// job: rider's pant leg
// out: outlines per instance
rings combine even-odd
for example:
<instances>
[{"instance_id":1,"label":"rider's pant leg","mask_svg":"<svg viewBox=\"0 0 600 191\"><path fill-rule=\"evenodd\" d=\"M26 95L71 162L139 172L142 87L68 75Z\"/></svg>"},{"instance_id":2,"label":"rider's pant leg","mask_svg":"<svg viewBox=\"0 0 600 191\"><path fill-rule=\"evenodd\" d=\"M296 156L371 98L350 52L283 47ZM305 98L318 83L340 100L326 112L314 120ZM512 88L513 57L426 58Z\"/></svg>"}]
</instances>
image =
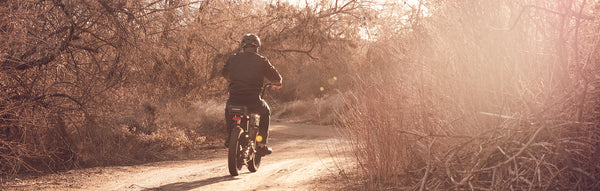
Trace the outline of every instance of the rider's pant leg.
<instances>
[{"instance_id":1,"label":"rider's pant leg","mask_svg":"<svg viewBox=\"0 0 600 191\"><path fill-rule=\"evenodd\" d=\"M230 106L230 101L227 101L226 108L225 107L225 112L226 130L226 139L224 140L228 141L230 138L231 131L233 122L232 115L231 117L228 111L228 110Z\"/></svg>"},{"instance_id":2,"label":"rider's pant leg","mask_svg":"<svg viewBox=\"0 0 600 191\"><path fill-rule=\"evenodd\" d=\"M267 144L269 133L270 113L270 109L267 103L263 100L261 100L262 102L261 106L258 112L260 116L259 129L259 135L263 137L263 141L261 143Z\"/></svg>"}]
</instances>

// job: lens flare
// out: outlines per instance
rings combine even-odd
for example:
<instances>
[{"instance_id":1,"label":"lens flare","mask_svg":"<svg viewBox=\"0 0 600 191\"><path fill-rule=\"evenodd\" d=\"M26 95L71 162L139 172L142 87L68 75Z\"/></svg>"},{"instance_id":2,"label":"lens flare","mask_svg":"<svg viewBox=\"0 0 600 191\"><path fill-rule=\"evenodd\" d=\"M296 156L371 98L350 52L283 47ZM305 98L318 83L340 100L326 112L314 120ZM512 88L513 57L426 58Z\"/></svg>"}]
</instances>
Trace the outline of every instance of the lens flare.
<instances>
[{"instance_id":1,"label":"lens flare","mask_svg":"<svg viewBox=\"0 0 600 191\"><path fill-rule=\"evenodd\" d=\"M335 76L331 77L333 78L328 79L328 84L333 85L334 85L337 80L337 77Z\"/></svg>"}]
</instances>

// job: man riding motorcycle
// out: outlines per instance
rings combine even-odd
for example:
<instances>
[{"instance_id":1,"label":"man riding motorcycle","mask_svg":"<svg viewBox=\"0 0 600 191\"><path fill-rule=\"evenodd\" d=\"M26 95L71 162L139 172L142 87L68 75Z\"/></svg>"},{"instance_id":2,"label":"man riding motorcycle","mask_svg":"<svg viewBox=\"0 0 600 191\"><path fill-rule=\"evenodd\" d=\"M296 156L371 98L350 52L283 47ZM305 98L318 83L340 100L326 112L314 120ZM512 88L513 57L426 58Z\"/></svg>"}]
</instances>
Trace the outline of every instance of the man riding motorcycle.
<instances>
[{"instance_id":1,"label":"man riding motorcycle","mask_svg":"<svg viewBox=\"0 0 600 191\"><path fill-rule=\"evenodd\" d=\"M270 109L266 102L259 96L265 78L271 82L273 86L278 89L282 87L282 79L280 74L273 66L268 59L258 54L258 50L261 45L260 39L255 34L247 34L243 36L240 44L241 52L231 55L226 62L222 71L223 77L229 81L229 98L226 105L225 114L227 133L227 137L225 140L225 146L228 147L232 126L233 120L228 111L230 105L243 105L247 106L249 111L260 115L259 130L259 135L263 138L258 143L257 154L264 156L272 153L272 149L266 146L267 142L270 117Z\"/></svg>"}]
</instances>

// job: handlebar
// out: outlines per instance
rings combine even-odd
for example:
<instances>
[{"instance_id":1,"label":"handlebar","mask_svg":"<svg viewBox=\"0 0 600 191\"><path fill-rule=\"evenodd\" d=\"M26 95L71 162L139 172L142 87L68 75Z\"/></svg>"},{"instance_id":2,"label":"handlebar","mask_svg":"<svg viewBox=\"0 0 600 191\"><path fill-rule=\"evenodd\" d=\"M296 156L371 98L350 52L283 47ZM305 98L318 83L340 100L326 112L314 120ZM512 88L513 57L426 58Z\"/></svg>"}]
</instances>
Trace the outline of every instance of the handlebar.
<instances>
[{"instance_id":1,"label":"handlebar","mask_svg":"<svg viewBox=\"0 0 600 191\"><path fill-rule=\"evenodd\" d=\"M260 96L260 98L263 98L265 94L266 90L266 89L271 88L281 87L281 85L274 85L273 83L269 82L267 83L265 83L262 88Z\"/></svg>"}]
</instances>

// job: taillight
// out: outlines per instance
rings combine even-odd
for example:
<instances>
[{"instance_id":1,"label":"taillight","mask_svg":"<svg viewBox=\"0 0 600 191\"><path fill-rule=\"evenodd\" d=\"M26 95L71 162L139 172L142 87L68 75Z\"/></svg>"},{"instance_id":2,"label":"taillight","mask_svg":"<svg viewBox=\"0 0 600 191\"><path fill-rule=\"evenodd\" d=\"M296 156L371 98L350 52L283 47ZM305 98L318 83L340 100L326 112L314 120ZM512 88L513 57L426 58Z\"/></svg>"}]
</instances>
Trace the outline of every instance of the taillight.
<instances>
[{"instance_id":1,"label":"taillight","mask_svg":"<svg viewBox=\"0 0 600 191\"><path fill-rule=\"evenodd\" d=\"M241 117L234 116L233 119L234 120L241 120Z\"/></svg>"}]
</instances>

